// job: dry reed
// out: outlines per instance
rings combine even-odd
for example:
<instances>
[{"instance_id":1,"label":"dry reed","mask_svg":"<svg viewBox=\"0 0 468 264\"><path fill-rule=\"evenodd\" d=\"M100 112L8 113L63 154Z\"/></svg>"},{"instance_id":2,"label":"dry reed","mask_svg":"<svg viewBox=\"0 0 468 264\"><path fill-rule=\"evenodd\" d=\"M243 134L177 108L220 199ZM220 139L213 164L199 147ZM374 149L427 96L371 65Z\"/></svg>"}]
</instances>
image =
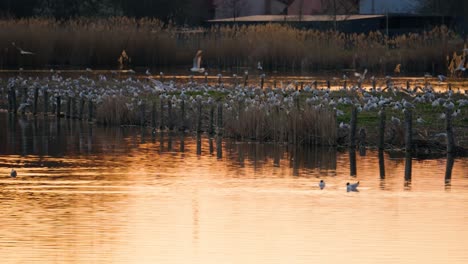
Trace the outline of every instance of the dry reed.
<instances>
[{"instance_id":1,"label":"dry reed","mask_svg":"<svg viewBox=\"0 0 468 264\"><path fill-rule=\"evenodd\" d=\"M275 71L299 71L340 70L344 68L368 68L383 74L392 72L396 64L402 64L402 73L410 73L431 71L447 73L446 57L463 49L463 38L443 26L421 33L410 33L389 38L380 32L371 32L367 34L346 34L338 32L298 29L287 25L273 24L245 26L216 26L206 29L187 31L170 26L165 28L160 21L152 19L135 19L123 17L105 19L79 19L63 21L39 18L11 20L0 20L0 45L4 54L0 57L0 68L26 67L31 68L44 68L53 65L79 67L118 68L117 60L123 49L130 55L132 67L173 68L190 65L193 55L197 49L205 50L203 63L210 69L229 69L241 67L253 67L257 61L262 61L265 69ZM23 49L35 52L35 56L21 56L11 44L14 40Z\"/></svg>"}]
</instances>

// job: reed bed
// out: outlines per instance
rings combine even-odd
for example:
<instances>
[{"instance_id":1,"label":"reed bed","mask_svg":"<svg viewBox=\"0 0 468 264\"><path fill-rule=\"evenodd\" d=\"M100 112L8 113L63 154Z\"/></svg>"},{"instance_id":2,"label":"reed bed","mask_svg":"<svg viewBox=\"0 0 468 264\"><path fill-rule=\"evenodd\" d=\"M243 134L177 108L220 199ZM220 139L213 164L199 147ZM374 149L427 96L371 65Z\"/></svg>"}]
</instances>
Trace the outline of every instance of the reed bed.
<instances>
[{"instance_id":1,"label":"reed bed","mask_svg":"<svg viewBox=\"0 0 468 264\"><path fill-rule=\"evenodd\" d=\"M201 49L205 51L203 61L204 67L213 70L232 70L255 67L259 60L267 71L304 72L333 70L370 68L382 74L392 73L397 64L401 64L401 73L448 73L448 64L447 57L462 50L465 39L443 26L421 33L411 33L390 37L380 32L371 32L367 34L347 34L334 31L320 31L294 28L286 24L274 24L243 26L214 26L210 28L184 30L171 25L166 26L156 19L135 19L123 17L96 19L83 18L61 21L50 19L38 18L11 20L0 20L0 46L3 53L0 59L0 68L39 68L71 66L71 67L118 68L118 58L124 49L131 58L130 67L165 68L189 67L196 50ZM10 42L14 42L23 49L35 52L34 56L21 56Z\"/></svg>"},{"instance_id":2,"label":"reed bed","mask_svg":"<svg viewBox=\"0 0 468 264\"><path fill-rule=\"evenodd\" d=\"M177 130L181 131L214 134L239 140L266 142L288 143L296 145L345 145L349 143L349 130L345 125L350 122L351 109L358 108L358 129L365 129L370 145L375 144L378 133L379 111L385 110L387 114L386 143L392 146L402 146L404 139L403 113L408 103L413 104L414 122L415 139L445 141L445 137L439 134L445 131L445 115L450 107L453 114L453 125L456 137L456 144L460 146L468 146L468 95L458 90L443 92L435 92L429 84L419 89L394 86L390 83L385 89L381 87L371 88L352 86L333 91L325 87L316 87L308 84L297 91L294 85L280 88L266 87L223 84L212 85L193 81L176 83L172 81L161 82L152 78L138 79L131 77L124 79L118 79L112 76L83 76L76 78L66 78L58 74L43 78L35 78L18 76L0 80L0 93L6 95L14 88L19 108L19 114L32 112L36 90L38 95L38 114L45 111L54 112L58 116L81 117L85 120L94 121L107 126L134 125L146 127L154 131ZM7 108L9 96L2 96L0 100L0 106ZM61 99L60 112L57 114L58 102L57 98Z\"/></svg>"}]
</instances>

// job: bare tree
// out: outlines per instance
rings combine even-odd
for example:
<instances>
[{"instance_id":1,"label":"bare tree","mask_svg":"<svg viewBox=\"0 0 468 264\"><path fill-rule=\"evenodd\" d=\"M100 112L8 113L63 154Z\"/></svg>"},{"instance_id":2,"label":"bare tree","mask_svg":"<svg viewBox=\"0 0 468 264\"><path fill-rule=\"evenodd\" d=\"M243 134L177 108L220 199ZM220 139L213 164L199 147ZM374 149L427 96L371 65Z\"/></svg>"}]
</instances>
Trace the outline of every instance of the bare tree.
<instances>
[{"instance_id":1,"label":"bare tree","mask_svg":"<svg viewBox=\"0 0 468 264\"><path fill-rule=\"evenodd\" d=\"M333 26L336 31L337 28L337 19L339 15L343 15L346 19L347 18L353 14L355 14L358 12L359 0L321 0L322 6L322 8L325 14L327 14L331 16L333 20Z\"/></svg>"},{"instance_id":2,"label":"bare tree","mask_svg":"<svg viewBox=\"0 0 468 264\"><path fill-rule=\"evenodd\" d=\"M236 18L240 16L242 11L248 8L248 1L246 0L217 0L215 3L216 9L221 13L223 17L232 17L236 22Z\"/></svg>"}]
</instances>

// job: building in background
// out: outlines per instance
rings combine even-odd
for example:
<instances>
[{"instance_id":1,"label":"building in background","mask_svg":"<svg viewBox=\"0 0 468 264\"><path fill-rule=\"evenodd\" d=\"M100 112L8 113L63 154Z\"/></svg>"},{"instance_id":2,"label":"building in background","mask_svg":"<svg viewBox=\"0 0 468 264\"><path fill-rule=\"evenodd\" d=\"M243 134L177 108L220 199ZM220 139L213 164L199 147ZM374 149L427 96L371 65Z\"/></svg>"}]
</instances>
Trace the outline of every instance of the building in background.
<instances>
[{"instance_id":1,"label":"building in background","mask_svg":"<svg viewBox=\"0 0 468 264\"><path fill-rule=\"evenodd\" d=\"M226 18L233 18L245 16L262 15L273 15L284 14L284 13L288 6L293 1L287 0L213 0L215 8L215 19Z\"/></svg>"},{"instance_id":2,"label":"building in background","mask_svg":"<svg viewBox=\"0 0 468 264\"><path fill-rule=\"evenodd\" d=\"M395 14L417 14L419 7L418 1L412 0L360 0L359 7L359 14L384 14L388 13Z\"/></svg>"}]
</instances>

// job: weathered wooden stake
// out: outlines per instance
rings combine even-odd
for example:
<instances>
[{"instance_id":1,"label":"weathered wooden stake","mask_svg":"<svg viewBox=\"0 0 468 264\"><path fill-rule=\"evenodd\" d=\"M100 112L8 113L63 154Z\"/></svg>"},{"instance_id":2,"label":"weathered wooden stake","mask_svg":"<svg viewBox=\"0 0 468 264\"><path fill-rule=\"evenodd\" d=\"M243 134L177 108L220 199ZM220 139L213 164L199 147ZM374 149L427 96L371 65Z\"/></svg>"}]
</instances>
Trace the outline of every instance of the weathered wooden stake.
<instances>
[{"instance_id":1,"label":"weathered wooden stake","mask_svg":"<svg viewBox=\"0 0 468 264\"><path fill-rule=\"evenodd\" d=\"M212 135L214 134L214 119L215 105L213 104L211 104L210 109L210 117L209 130L209 134Z\"/></svg>"},{"instance_id":2,"label":"weathered wooden stake","mask_svg":"<svg viewBox=\"0 0 468 264\"><path fill-rule=\"evenodd\" d=\"M218 135L222 135L223 133L223 107L222 102L218 102L217 108L218 106L217 117L217 133Z\"/></svg>"},{"instance_id":3,"label":"weathered wooden stake","mask_svg":"<svg viewBox=\"0 0 468 264\"><path fill-rule=\"evenodd\" d=\"M197 133L196 142L196 153L197 155L201 155L202 152L200 151L202 150L201 147L201 133Z\"/></svg>"},{"instance_id":4,"label":"weathered wooden stake","mask_svg":"<svg viewBox=\"0 0 468 264\"><path fill-rule=\"evenodd\" d=\"M187 127L186 125L186 121L185 104L185 100L182 100L181 103L181 120L180 129L181 131L185 131Z\"/></svg>"},{"instance_id":5,"label":"weathered wooden stake","mask_svg":"<svg viewBox=\"0 0 468 264\"><path fill-rule=\"evenodd\" d=\"M345 80L343 84L343 89L346 90L347 90L347 81Z\"/></svg>"},{"instance_id":6,"label":"weathered wooden stake","mask_svg":"<svg viewBox=\"0 0 468 264\"><path fill-rule=\"evenodd\" d=\"M164 100L161 96L160 98L160 119L159 117L160 123L160 130L164 129Z\"/></svg>"},{"instance_id":7,"label":"weathered wooden stake","mask_svg":"<svg viewBox=\"0 0 468 264\"><path fill-rule=\"evenodd\" d=\"M62 97L58 96L56 98L56 117L59 118L60 118L61 108L61 98Z\"/></svg>"},{"instance_id":8,"label":"weathered wooden stake","mask_svg":"<svg viewBox=\"0 0 468 264\"><path fill-rule=\"evenodd\" d=\"M446 185L450 185L451 181L452 174L452 170L454 165L454 154L452 153L447 153L446 169L445 176L445 183Z\"/></svg>"},{"instance_id":9,"label":"weathered wooden stake","mask_svg":"<svg viewBox=\"0 0 468 264\"><path fill-rule=\"evenodd\" d=\"M246 73L244 77L244 87L246 87L248 83L248 73Z\"/></svg>"},{"instance_id":10,"label":"weathered wooden stake","mask_svg":"<svg viewBox=\"0 0 468 264\"><path fill-rule=\"evenodd\" d=\"M36 86L34 91L33 108L33 115L36 115L37 113L38 108L38 104L39 88L37 87Z\"/></svg>"},{"instance_id":11,"label":"weathered wooden stake","mask_svg":"<svg viewBox=\"0 0 468 264\"><path fill-rule=\"evenodd\" d=\"M350 168L350 176L356 176L357 174L356 154L356 148L354 147L350 147L349 150Z\"/></svg>"},{"instance_id":12,"label":"weathered wooden stake","mask_svg":"<svg viewBox=\"0 0 468 264\"><path fill-rule=\"evenodd\" d=\"M447 153L454 153L455 151L455 144L453 131L452 124L452 111L451 109L447 109L446 112L446 127L447 149Z\"/></svg>"},{"instance_id":13,"label":"weathered wooden stake","mask_svg":"<svg viewBox=\"0 0 468 264\"><path fill-rule=\"evenodd\" d=\"M166 101L168 101L168 120L169 124L168 122L169 130L171 130L171 132L174 128L173 122L174 122L172 115L172 102L170 99Z\"/></svg>"},{"instance_id":14,"label":"weathered wooden stake","mask_svg":"<svg viewBox=\"0 0 468 264\"><path fill-rule=\"evenodd\" d=\"M17 109L18 109L16 97L16 91L14 87L11 87L12 104L13 109L13 113L16 114L17 114Z\"/></svg>"},{"instance_id":15,"label":"weathered wooden stake","mask_svg":"<svg viewBox=\"0 0 468 264\"><path fill-rule=\"evenodd\" d=\"M385 136L386 118L386 112L384 108L382 108L379 113L379 133L378 148L379 150L383 150L385 146Z\"/></svg>"},{"instance_id":16,"label":"weathered wooden stake","mask_svg":"<svg viewBox=\"0 0 468 264\"><path fill-rule=\"evenodd\" d=\"M409 92L410 88L410 82L411 81L407 80L406 84L406 88Z\"/></svg>"},{"instance_id":17,"label":"weathered wooden stake","mask_svg":"<svg viewBox=\"0 0 468 264\"><path fill-rule=\"evenodd\" d=\"M372 79L372 88L374 92L376 89L376 80L374 79Z\"/></svg>"},{"instance_id":18,"label":"weathered wooden stake","mask_svg":"<svg viewBox=\"0 0 468 264\"><path fill-rule=\"evenodd\" d=\"M264 75L263 74L261 75L260 88L263 89L264 85Z\"/></svg>"},{"instance_id":19,"label":"weathered wooden stake","mask_svg":"<svg viewBox=\"0 0 468 264\"><path fill-rule=\"evenodd\" d=\"M8 112L10 112L10 114L13 110L13 105L12 94L12 90L10 89L9 88L7 93L8 95Z\"/></svg>"},{"instance_id":20,"label":"weathered wooden stake","mask_svg":"<svg viewBox=\"0 0 468 264\"><path fill-rule=\"evenodd\" d=\"M356 147L356 138L357 120L357 108L353 106L352 110L350 124L350 147Z\"/></svg>"},{"instance_id":21,"label":"weathered wooden stake","mask_svg":"<svg viewBox=\"0 0 468 264\"><path fill-rule=\"evenodd\" d=\"M409 182L410 180L411 182L412 174L412 111L408 109L406 109L405 114L405 152L406 150L405 159L405 181Z\"/></svg>"},{"instance_id":22,"label":"weathered wooden stake","mask_svg":"<svg viewBox=\"0 0 468 264\"><path fill-rule=\"evenodd\" d=\"M411 153L412 151L412 112L410 109L406 109L405 114L405 151Z\"/></svg>"},{"instance_id":23,"label":"weathered wooden stake","mask_svg":"<svg viewBox=\"0 0 468 264\"><path fill-rule=\"evenodd\" d=\"M82 96L80 99L79 113L79 117L78 115L79 120L82 120L83 118L84 108L85 104L85 100Z\"/></svg>"},{"instance_id":24,"label":"weathered wooden stake","mask_svg":"<svg viewBox=\"0 0 468 264\"><path fill-rule=\"evenodd\" d=\"M140 126L144 126L145 124L146 109L146 105L144 101L142 101L140 105Z\"/></svg>"},{"instance_id":25,"label":"weathered wooden stake","mask_svg":"<svg viewBox=\"0 0 468 264\"><path fill-rule=\"evenodd\" d=\"M49 101L48 92L45 88L43 91L43 99L44 97L43 104L43 113L44 115L48 115Z\"/></svg>"},{"instance_id":26,"label":"weathered wooden stake","mask_svg":"<svg viewBox=\"0 0 468 264\"><path fill-rule=\"evenodd\" d=\"M384 179L385 177L385 168L384 153L383 149L379 149L378 152L379 165L380 179Z\"/></svg>"},{"instance_id":27,"label":"weathered wooden stake","mask_svg":"<svg viewBox=\"0 0 468 264\"><path fill-rule=\"evenodd\" d=\"M71 116L71 99L69 95L67 99L66 112L66 117L68 120Z\"/></svg>"},{"instance_id":28,"label":"weathered wooden stake","mask_svg":"<svg viewBox=\"0 0 468 264\"><path fill-rule=\"evenodd\" d=\"M202 105L200 101L198 101L197 104L197 125L196 129L197 133L201 133L202 131Z\"/></svg>"},{"instance_id":29,"label":"weathered wooden stake","mask_svg":"<svg viewBox=\"0 0 468 264\"><path fill-rule=\"evenodd\" d=\"M88 100L88 122L92 122L93 118L93 102L90 100Z\"/></svg>"},{"instance_id":30,"label":"weathered wooden stake","mask_svg":"<svg viewBox=\"0 0 468 264\"><path fill-rule=\"evenodd\" d=\"M156 103L154 100L152 104L151 119L151 127L154 128L156 127L156 120L157 116L156 109Z\"/></svg>"},{"instance_id":31,"label":"weathered wooden stake","mask_svg":"<svg viewBox=\"0 0 468 264\"><path fill-rule=\"evenodd\" d=\"M330 80L327 80L326 82L327 86L327 89L331 89L331 84Z\"/></svg>"}]
</instances>

